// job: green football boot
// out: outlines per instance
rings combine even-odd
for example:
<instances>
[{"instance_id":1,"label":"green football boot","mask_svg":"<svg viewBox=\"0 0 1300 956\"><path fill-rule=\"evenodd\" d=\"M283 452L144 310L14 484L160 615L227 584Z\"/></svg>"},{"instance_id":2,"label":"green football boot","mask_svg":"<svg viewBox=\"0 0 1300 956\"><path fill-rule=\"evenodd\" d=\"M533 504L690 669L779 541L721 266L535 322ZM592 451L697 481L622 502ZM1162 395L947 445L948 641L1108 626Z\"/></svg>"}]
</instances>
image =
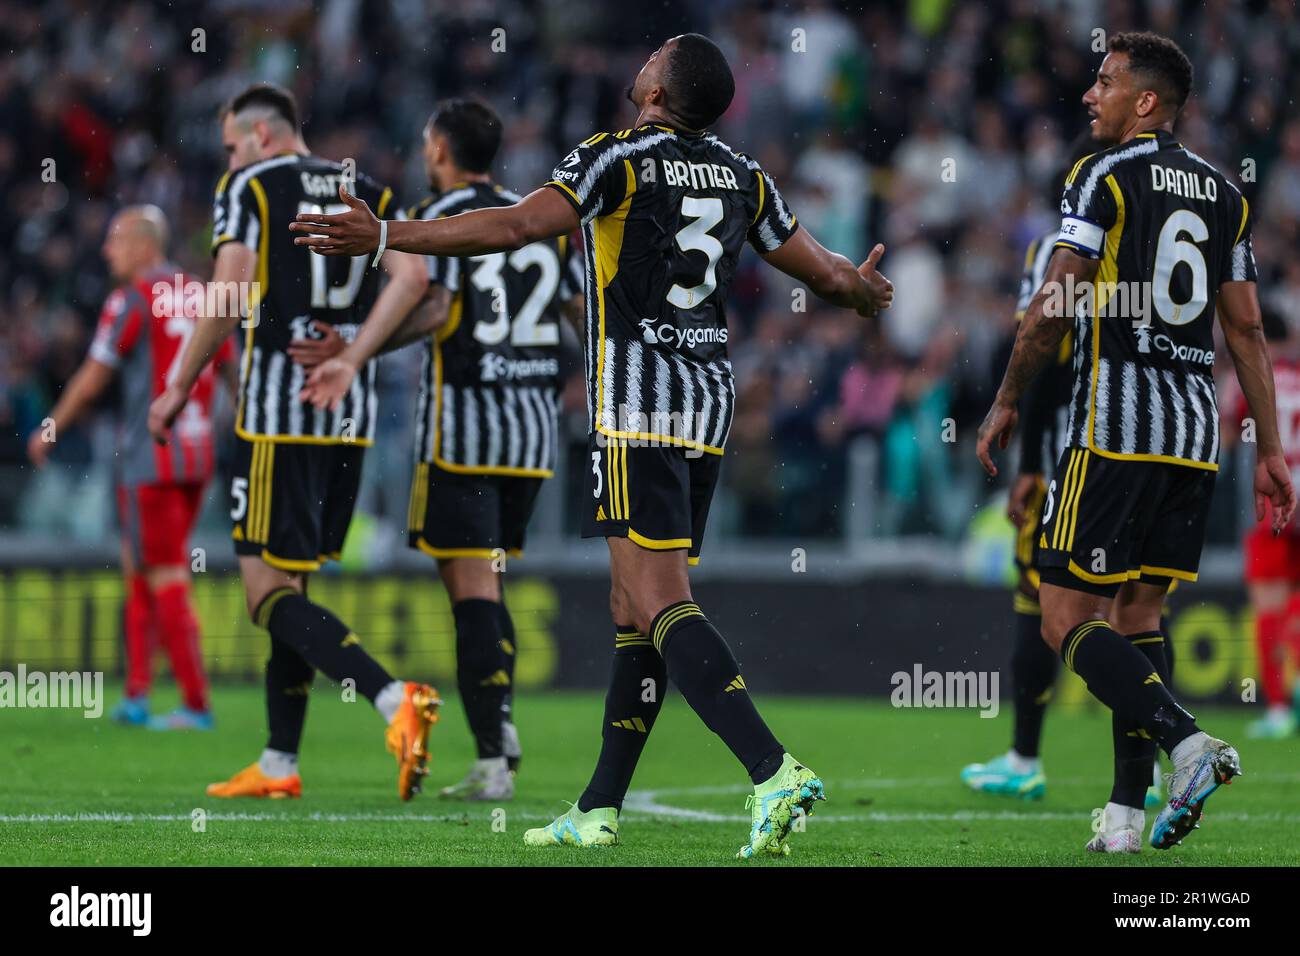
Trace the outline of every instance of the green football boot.
<instances>
[{"instance_id":1,"label":"green football boot","mask_svg":"<svg viewBox=\"0 0 1300 956\"><path fill-rule=\"evenodd\" d=\"M961 770L960 779L973 789L978 791L1013 796L1028 800L1039 800L1045 796L1046 780L1039 760L1034 759L1027 771L1014 769L1008 755L1001 755L983 763L970 764Z\"/></svg>"},{"instance_id":2,"label":"green football boot","mask_svg":"<svg viewBox=\"0 0 1300 956\"><path fill-rule=\"evenodd\" d=\"M523 843L530 846L554 846L569 845L586 847L611 846L618 844L618 811L612 807L594 808L584 814L574 803L567 812L545 827L526 830Z\"/></svg>"},{"instance_id":3,"label":"green football boot","mask_svg":"<svg viewBox=\"0 0 1300 956\"><path fill-rule=\"evenodd\" d=\"M815 802L826 799L823 783L814 772L798 763L790 754L785 754L781 767L771 778L755 786L754 794L748 795L746 805L751 811L751 828L749 842L740 848L737 858L748 859L761 854L776 856L788 855L789 847L785 842L796 819L801 815L811 815Z\"/></svg>"}]
</instances>

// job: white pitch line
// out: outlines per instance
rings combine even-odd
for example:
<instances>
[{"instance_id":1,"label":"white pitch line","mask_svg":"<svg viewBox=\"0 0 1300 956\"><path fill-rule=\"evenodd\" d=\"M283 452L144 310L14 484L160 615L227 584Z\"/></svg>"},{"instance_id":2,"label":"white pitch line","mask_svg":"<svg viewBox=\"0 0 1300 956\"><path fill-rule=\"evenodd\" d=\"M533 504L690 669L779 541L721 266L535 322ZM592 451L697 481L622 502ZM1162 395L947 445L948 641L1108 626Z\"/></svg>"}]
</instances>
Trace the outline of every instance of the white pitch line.
<instances>
[{"instance_id":1,"label":"white pitch line","mask_svg":"<svg viewBox=\"0 0 1300 956\"><path fill-rule=\"evenodd\" d=\"M1009 822L1084 821L1090 819L1086 812L1044 811L989 811L973 810L952 812L872 811L854 815L814 814L809 824L828 823ZM447 815L372 813L316 813L300 815L261 813L208 813L204 818L209 822L259 823L314 822L326 823L401 822L431 823L456 822L464 819L464 814ZM34 824L192 822L191 814L141 814L85 812L0 815L0 825ZM672 819L711 823L748 822L748 817L695 810L659 803L652 793L642 793L625 801L625 808L632 811L636 818ZM1276 813L1223 812L1213 814L1213 819L1221 821L1300 823L1300 815ZM526 820L549 821L551 816L533 813L515 813Z\"/></svg>"},{"instance_id":2,"label":"white pitch line","mask_svg":"<svg viewBox=\"0 0 1300 956\"><path fill-rule=\"evenodd\" d=\"M1090 819L1088 811L1006 810L913 811L869 811L858 814L815 813L809 823L920 823L1081 821ZM749 816L686 808L663 802L664 797L735 795L737 801L748 792L740 786L696 786L633 791L628 794L623 807L636 818L646 818L711 823L749 823ZM205 812L206 821L226 822L277 823L301 821L333 823L400 822L434 823L462 821L468 812L443 814L355 813L310 812L305 814L224 812ZM149 814L96 812L0 814L0 825L84 823L192 822L191 813ZM952 777L864 778L831 782L830 791L849 790L893 789L902 786L931 787L952 787L956 781ZM1214 820L1300 824L1300 815L1275 812L1213 812ZM1262 782L1300 782L1300 773L1266 773L1250 777ZM548 822L553 817L534 813L513 813L519 819ZM1095 784L1093 780L1051 778L1061 785Z\"/></svg>"}]
</instances>

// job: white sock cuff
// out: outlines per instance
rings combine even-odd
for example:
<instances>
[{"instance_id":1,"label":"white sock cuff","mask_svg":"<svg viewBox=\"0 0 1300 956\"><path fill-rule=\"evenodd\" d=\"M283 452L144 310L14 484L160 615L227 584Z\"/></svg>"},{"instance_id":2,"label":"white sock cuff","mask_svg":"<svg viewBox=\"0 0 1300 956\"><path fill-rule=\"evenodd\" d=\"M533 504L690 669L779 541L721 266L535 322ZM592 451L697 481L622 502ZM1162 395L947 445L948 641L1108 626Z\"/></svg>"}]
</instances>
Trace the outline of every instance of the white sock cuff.
<instances>
[{"instance_id":1,"label":"white sock cuff","mask_svg":"<svg viewBox=\"0 0 1300 956\"><path fill-rule=\"evenodd\" d=\"M381 690L375 698L374 705L387 722L391 723L395 716L401 704L405 694L405 683L398 680L393 680Z\"/></svg>"},{"instance_id":2,"label":"white sock cuff","mask_svg":"<svg viewBox=\"0 0 1300 956\"><path fill-rule=\"evenodd\" d=\"M258 760L258 765L263 773L272 778L281 778L291 776L297 772L297 754L266 748Z\"/></svg>"}]
</instances>

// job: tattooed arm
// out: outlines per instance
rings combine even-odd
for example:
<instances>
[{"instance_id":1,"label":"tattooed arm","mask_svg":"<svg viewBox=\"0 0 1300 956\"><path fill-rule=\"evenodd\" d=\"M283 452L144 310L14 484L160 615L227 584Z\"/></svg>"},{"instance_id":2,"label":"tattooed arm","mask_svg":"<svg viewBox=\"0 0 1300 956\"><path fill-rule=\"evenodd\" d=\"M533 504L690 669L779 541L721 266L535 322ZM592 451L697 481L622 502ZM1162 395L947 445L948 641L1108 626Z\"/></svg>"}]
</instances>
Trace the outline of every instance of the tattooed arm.
<instances>
[{"instance_id":1,"label":"tattooed arm","mask_svg":"<svg viewBox=\"0 0 1300 956\"><path fill-rule=\"evenodd\" d=\"M1066 301L1068 289L1081 291L1095 276L1100 262L1076 254L1064 248L1058 248L1053 254L1042 286L1031 301L1020 324L1012 355L992 407L979 429L977 443L977 455L989 475L996 476L998 471L991 458L990 450L994 440L1002 450L1006 448L1018 419L1017 405L1031 382L1059 351L1061 341L1074 322L1074 301Z\"/></svg>"}]
</instances>

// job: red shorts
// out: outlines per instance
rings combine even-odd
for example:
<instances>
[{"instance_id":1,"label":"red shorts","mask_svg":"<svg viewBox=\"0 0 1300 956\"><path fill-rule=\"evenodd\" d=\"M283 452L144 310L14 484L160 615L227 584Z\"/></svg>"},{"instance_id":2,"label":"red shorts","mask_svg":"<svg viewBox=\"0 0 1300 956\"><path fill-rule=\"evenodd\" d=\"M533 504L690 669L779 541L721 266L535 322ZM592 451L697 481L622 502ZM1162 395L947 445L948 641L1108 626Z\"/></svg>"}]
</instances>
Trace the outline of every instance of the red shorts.
<instances>
[{"instance_id":1,"label":"red shorts","mask_svg":"<svg viewBox=\"0 0 1300 956\"><path fill-rule=\"evenodd\" d=\"M118 506L123 533L130 544L137 566L156 566L187 565L190 559L187 550L187 542L202 504L205 485L201 483L145 484L118 487Z\"/></svg>"},{"instance_id":2,"label":"red shorts","mask_svg":"<svg viewBox=\"0 0 1300 956\"><path fill-rule=\"evenodd\" d=\"M1300 530L1293 525L1288 527L1278 536L1273 535L1270 522L1266 518L1246 536L1244 544L1245 566L1245 579L1249 582L1284 581L1300 583Z\"/></svg>"}]
</instances>

